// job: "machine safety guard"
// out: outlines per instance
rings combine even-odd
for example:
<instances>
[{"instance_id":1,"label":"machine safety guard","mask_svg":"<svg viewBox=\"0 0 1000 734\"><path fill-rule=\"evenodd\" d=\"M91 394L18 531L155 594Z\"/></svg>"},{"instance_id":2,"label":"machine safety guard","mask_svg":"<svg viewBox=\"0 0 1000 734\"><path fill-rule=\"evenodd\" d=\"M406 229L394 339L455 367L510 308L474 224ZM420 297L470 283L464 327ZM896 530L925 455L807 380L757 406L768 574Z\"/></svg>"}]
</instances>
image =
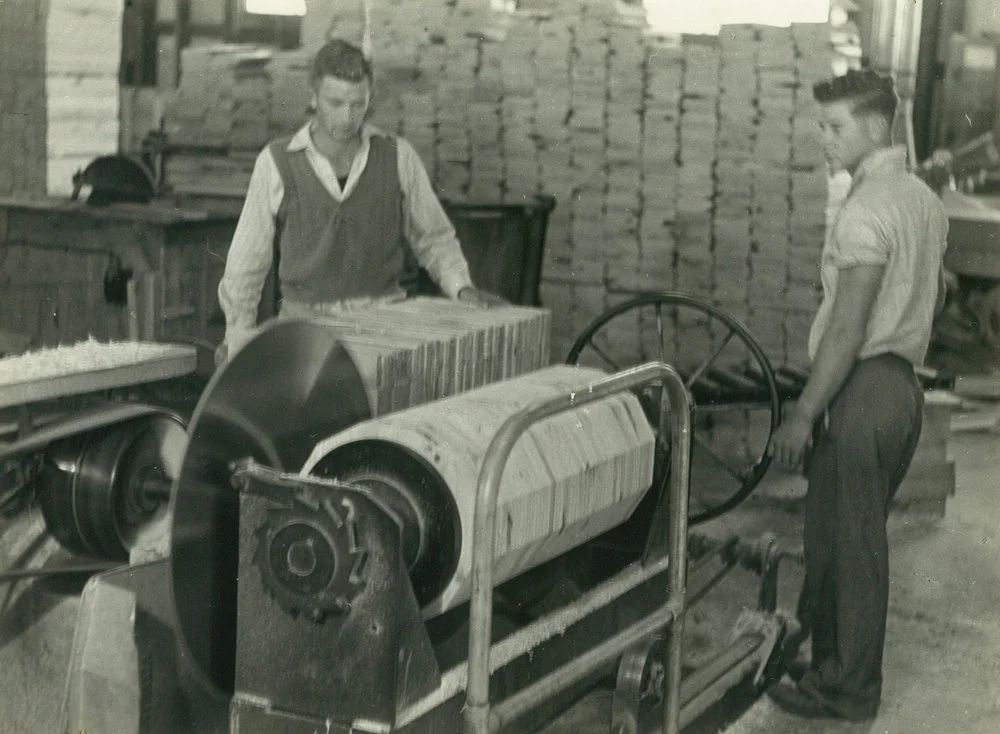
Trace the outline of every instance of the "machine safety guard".
<instances>
[{"instance_id":1,"label":"machine safety guard","mask_svg":"<svg viewBox=\"0 0 1000 734\"><path fill-rule=\"evenodd\" d=\"M618 658L635 644L670 626L666 652L663 700L663 734L680 734L680 703L683 631L687 574L685 562L670 562L666 600L659 609L507 699L491 705L489 698L494 548L498 493L505 465L518 439L530 426L552 416L619 392L660 382L668 398L660 404L659 432L670 436L672 462L670 475L668 544L670 560L687 558L689 476L691 440L691 397L681 375L668 364L654 362L627 369L591 384L585 392L573 392L524 409L506 420L490 444L478 477L473 532L472 589L465 715L465 734L491 734L562 690ZM533 628L545 625L545 618L520 631L515 636L531 636ZM572 613L573 604L561 611Z\"/></svg>"}]
</instances>

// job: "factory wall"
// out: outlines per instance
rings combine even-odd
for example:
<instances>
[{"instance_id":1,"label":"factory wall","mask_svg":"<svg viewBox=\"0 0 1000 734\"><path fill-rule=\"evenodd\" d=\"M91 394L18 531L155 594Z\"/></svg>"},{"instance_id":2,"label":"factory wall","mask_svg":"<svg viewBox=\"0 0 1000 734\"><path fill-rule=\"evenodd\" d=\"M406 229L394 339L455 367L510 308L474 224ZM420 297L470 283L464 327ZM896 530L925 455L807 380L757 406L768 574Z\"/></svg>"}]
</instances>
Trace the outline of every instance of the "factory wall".
<instances>
[{"instance_id":1,"label":"factory wall","mask_svg":"<svg viewBox=\"0 0 1000 734\"><path fill-rule=\"evenodd\" d=\"M0 157L0 195L22 195L67 194L72 188L72 175L99 154L114 153L118 147L118 75L120 52L122 2L118 0L11 0L0 3L0 139L3 148Z\"/></svg>"},{"instance_id":2,"label":"factory wall","mask_svg":"<svg viewBox=\"0 0 1000 734\"><path fill-rule=\"evenodd\" d=\"M546 10L509 16L489 13L481 0L409 2L373 2L370 30L378 79L375 122L384 128L405 135L420 153L441 195L476 200L522 201L545 191L558 199L548 227L542 298L554 313L553 357L561 360L575 336L601 311L640 290L679 290L707 297L748 324L773 362L805 364L805 337L818 300L818 258L823 236L827 190L810 84L830 74L832 53L828 26L726 27L719 38L689 37L680 42L650 36L616 11L614 3L561 0L533 4ZM184 186L212 180L237 191L244 186L254 154L269 136L300 124L309 93L304 84L307 53L277 54L267 59L217 47L185 50L180 91L167 107L166 132L174 141L229 146L229 156L174 156L167 178ZM705 354L712 336L694 319L683 331L692 354ZM628 332L640 332L624 328L620 350L633 350Z\"/></svg>"},{"instance_id":3,"label":"factory wall","mask_svg":"<svg viewBox=\"0 0 1000 734\"><path fill-rule=\"evenodd\" d=\"M35 0L11 0L0 3L0 196L44 193L46 177L45 137L46 133L45 60L45 25L48 3Z\"/></svg>"}]
</instances>

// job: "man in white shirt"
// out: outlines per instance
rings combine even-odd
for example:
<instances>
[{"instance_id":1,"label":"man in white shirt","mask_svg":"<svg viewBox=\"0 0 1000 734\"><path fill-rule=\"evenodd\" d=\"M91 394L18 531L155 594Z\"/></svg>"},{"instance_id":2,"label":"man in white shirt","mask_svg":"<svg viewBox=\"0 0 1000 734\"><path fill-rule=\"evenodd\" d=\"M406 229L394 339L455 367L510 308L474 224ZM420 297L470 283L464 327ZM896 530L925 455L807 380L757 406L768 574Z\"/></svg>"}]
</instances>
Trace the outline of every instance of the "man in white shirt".
<instances>
[{"instance_id":1,"label":"man in white shirt","mask_svg":"<svg viewBox=\"0 0 1000 734\"><path fill-rule=\"evenodd\" d=\"M821 254L821 274L824 296L810 334L811 375L797 403L776 432L770 450L777 464L790 469L804 465L808 479L804 535L807 571L799 617L812 638L810 667L794 687L781 684L770 693L780 707L809 718L871 719L880 705L889 577L886 517L891 499L909 467L921 430L923 395L912 368L923 362L929 343L933 318L944 294L942 260L946 244L947 218L941 201L921 180L906 171L906 149L892 146L890 132L897 102L891 79L867 71L851 73L814 86L827 161L832 171L845 170L852 175L851 188L837 215Z\"/></svg>"},{"instance_id":2,"label":"man in white shirt","mask_svg":"<svg viewBox=\"0 0 1000 734\"><path fill-rule=\"evenodd\" d=\"M366 122L372 94L372 68L360 49L341 40L326 43L312 60L311 77L315 114L296 134L273 141L258 155L217 294L226 318L226 337L218 358L225 361L255 334L260 297L277 251L282 314L299 316L355 308L403 298L400 283L407 246L448 297L480 305L490 305L499 299L475 288L453 227L438 200L416 151L404 139L384 134Z\"/></svg>"}]
</instances>

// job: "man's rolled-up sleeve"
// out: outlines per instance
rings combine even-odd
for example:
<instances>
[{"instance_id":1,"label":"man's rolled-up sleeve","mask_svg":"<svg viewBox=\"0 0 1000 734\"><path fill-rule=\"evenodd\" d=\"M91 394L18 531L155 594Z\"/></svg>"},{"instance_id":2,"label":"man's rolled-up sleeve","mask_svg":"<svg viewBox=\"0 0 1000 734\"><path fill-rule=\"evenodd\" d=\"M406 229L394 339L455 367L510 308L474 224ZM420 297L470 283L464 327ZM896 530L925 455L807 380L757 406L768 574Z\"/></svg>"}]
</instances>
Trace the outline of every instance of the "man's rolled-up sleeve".
<instances>
[{"instance_id":1,"label":"man's rolled-up sleeve","mask_svg":"<svg viewBox=\"0 0 1000 734\"><path fill-rule=\"evenodd\" d=\"M219 300L226 319L226 340L232 352L251 338L256 329L257 314L262 291L273 262L273 239L275 235L275 216L283 194L283 185L269 150L265 148L257 157L244 204L227 256L225 270L218 289Z\"/></svg>"},{"instance_id":2,"label":"man's rolled-up sleeve","mask_svg":"<svg viewBox=\"0 0 1000 734\"><path fill-rule=\"evenodd\" d=\"M834 240L836 244L831 253L833 263L840 269L863 265L883 265L888 262L891 252L890 241L877 217L872 213L859 208L845 211L837 220Z\"/></svg>"},{"instance_id":3,"label":"man's rolled-up sleeve","mask_svg":"<svg viewBox=\"0 0 1000 734\"><path fill-rule=\"evenodd\" d=\"M401 138L397 138L399 178L404 200L404 233L416 258L448 297L455 300L462 289L472 285L469 267L454 229L434 191L425 169L416 152L408 142Z\"/></svg>"}]
</instances>

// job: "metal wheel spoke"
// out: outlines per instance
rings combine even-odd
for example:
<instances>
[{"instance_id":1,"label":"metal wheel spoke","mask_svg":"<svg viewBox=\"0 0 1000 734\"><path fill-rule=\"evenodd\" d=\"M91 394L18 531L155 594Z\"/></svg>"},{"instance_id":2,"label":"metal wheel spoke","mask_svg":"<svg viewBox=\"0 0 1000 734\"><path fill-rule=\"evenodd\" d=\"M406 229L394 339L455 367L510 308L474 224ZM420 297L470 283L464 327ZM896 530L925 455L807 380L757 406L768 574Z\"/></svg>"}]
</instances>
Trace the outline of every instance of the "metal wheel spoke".
<instances>
[{"instance_id":1,"label":"metal wheel spoke","mask_svg":"<svg viewBox=\"0 0 1000 734\"><path fill-rule=\"evenodd\" d=\"M769 408L768 404L762 401L753 402L745 401L739 401L737 402L726 402L704 403L694 406L694 412L702 414L716 414L733 412L737 411L764 410Z\"/></svg>"},{"instance_id":2,"label":"metal wheel spoke","mask_svg":"<svg viewBox=\"0 0 1000 734\"><path fill-rule=\"evenodd\" d=\"M612 370L616 372L621 371L621 368L601 349L591 340L585 345L590 347Z\"/></svg>"},{"instance_id":3,"label":"metal wheel spoke","mask_svg":"<svg viewBox=\"0 0 1000 734\"><path fill-rule=\"evenodd\" d=\"M655 304L657 330L658 334L659 352L659 362L665 362L664 331L662 313L662 302L658 301Z\"/></svg>"},{"instance_id":4,"label":"metal wheel spoke","mask_svg":"<svg viewBox=\"0 0 1000 734\"><path fill-rule=\"evenodd\" d=\"M731 329L716 350L704 360L688 378L686 381L686 385L690 391L693 384L701 377L711 364L721 353L735 334L735 330Z\"/></svg>"},{"instance_id":5,"label":"metal wheel spoke","mask_svg":"<svg viewBox=\"0 0 1000 734\"><path fill-rule=\"evenodd\" d=\"M745 476L733 469L716 453L707 445L705 441L701 439L697 436L693 434L692 438L693 442L712 458L718 465L725 469L728 474L741 483L745 480Z\"/></svg>"}]
</instances>

